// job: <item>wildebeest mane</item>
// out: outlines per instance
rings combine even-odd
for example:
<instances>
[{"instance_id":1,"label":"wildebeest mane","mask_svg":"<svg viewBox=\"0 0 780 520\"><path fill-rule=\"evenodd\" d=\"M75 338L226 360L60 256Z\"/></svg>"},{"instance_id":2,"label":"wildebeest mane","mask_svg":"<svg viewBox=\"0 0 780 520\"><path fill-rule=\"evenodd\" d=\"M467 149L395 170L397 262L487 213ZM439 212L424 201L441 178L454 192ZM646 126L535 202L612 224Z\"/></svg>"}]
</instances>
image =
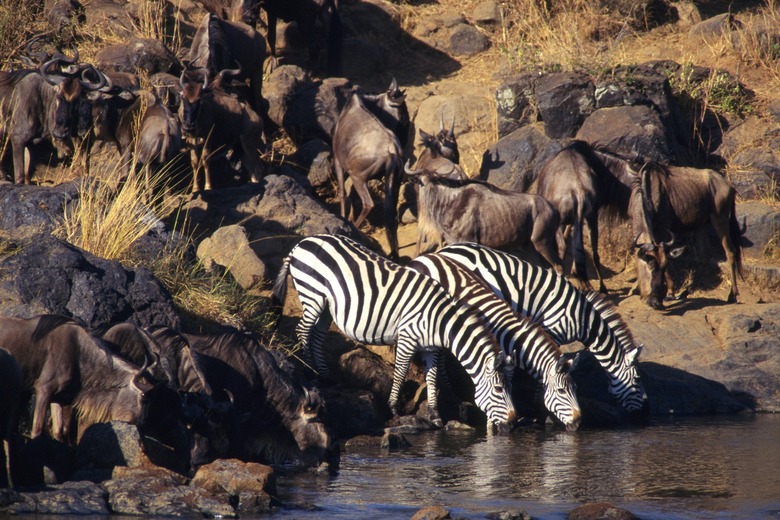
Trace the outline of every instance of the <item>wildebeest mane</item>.
<instances>
[{"instance_id":1,"label":"wildebeest mane","mask_svg":"<svg viewBox=\"0 0 780 520\"><path fill-rule=\"evenodd\" d=\"M429 175L429 182L447 188L457 189L465 187L469 185L480 185L485 187L493 193L506 193L509 191L498 187L484 180L471 178L462 180L453 178L436 176L437 175Z\"/></svg>"},{"instance_id":2,"label":"wildebeest mane","mask_svg":"<svg viewBox=\"0 0 780 520\"><path fill-rule=\"evenodd\" d=\"M27 69L20 69L18 70L8 71L4 71L0 76L0 87L10 87L16 85L21 79L25 77L29 74L36 72L35 70Z\"/></svg>"},{"instance_id":3,"label":"wildebeest mane","mask_svg":"<svg viewBox=\"0 0 780 520\"><path fill-rule=\"evenodd\" d=\"M82 327L87 328L84 322L75 318L54 314L47 314L40 316L37 324L31 338L35 342L41 341L53 331L62 325L70 323Z\"/></svg>"}]
</instances>

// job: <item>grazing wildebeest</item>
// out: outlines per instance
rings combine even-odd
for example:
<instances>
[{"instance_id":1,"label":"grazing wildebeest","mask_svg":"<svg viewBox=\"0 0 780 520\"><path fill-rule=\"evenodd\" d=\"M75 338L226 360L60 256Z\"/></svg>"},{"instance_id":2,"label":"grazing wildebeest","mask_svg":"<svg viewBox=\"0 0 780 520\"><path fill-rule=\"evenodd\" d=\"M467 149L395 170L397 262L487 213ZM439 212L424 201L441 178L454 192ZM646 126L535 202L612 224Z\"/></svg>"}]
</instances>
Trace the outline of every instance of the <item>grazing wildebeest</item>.
<instances>
[{"instance_id":1,"label":"grazing wildebeest","mask_svg":"<svg viewBox=\"0 0 780 520\"><path fill-rule=\"evenodd\" d=\"M188 57L188 69L205 69L213 79L221 70L239 68L237 79L249 81L251 95L247 98L253 110L260 115L267 112L262 96L263 64L267 54L265 41L255 29L243 23L223 20L210 12L204 17L193 38Z\"/></svg>"},{"instance_id":2,"label":"grazing wildebeest","mask_svg":"<svg viewBox=\"0 0 780 520\"><path fill-rule=\"evenodd\" d=\"M320 45L317 30L317 23L325 23L325 18L328 13L327 59L326 70L329 75L337 75L341 65L342 26L338 8L338 0L238 0L241 4L241 17L244 22L254 27L259 19L259 8L265 10L267 14L268 28L267 37L272 59L276 60L276 20L280 19L286 22L297 22L298 29L308 45L310 66L316 68L319 59Z\"/></svg>"},{"instance_id":3,"label":"grazing wildebeest","mask_svg":"<svg viewBox=\"0 0 780 520\"><path fill-rule=\"evenodd\" d=\"M154 327L147 331L129 323L119 323L102 332L100 336L114 353L135 364L143 363L145 359L155 358L156 362L150 374L156 387L148 393L147 413L139 428L142 433L172 447L176 455L181 456L178 465L191 475L201 465L219 458L231 457L229 436L238 431L234 424L235 416L232 405L227 399L218 400L208 383L202 369L184 336L167 327Z\"/></svg>"},{"instance_id":4,"label":"grazing wildebeest","mask_svg":"<svg viewBox=\"0 0 780 520\"><path fill-rule=\"evenodd\" d=\"M9 137L13 157L15 182L29 184L32 166L30 146L49 138L54 143L65 143L76 133L78 105L88 91L101 89L105 84L106 78L90 65L77 64L78 52L71 58L58 53L44 63L36 70L25 69L8 72L0 72L0 137ZM61 152L68 148L68 143L56 147ZM51 71L56 66L61 70ZM97 77L94 82L89 76Z\"/></svg>"},{"instance_id":5,"label":"grazing wildebeest","mask_svg":"<svg viewBox=\"0 0 780 520\"><path fill-rule=\"evenodd\" d=\"M246 457L276 463L297 459L310 466L315 466L324 461L336 465L338 458L338 449L330 429L324 421L324 404L317 390L306 388L281 368L273 353L264 348L256 335L234 331L228 331L214 335L184 335L200 360L206 379L214 392L227 392L233 396L233 403L241 419L241 428L244 438L244 444L239 451Z\"/></svg>"},{"instance_id":6,"label":"grazing wildebeest","mask_svg":"<svg viewBox=\"0 0 780 520\"><path fill-rule=\"evenodd\" d=\"M14 451L16 433L20 411L23 405L22 401L23 379L21 368L19 364L9 351L0 346L0 397L0 437L3 441L5 460L5 483L0 479L0 487L13 487L12 468L12 459Z\"/></svg>"},{"instance_id":7,"label":"grazing wildebeest","mask_svg":"<svg viewBox=\"0 0 780 520\"><path fill-rule=\"evenodd\" d=\"M68 422L64 420L61 408L73 405L78 415L79 428L78 437L93 423L119 420L137 424L143 418L145 411L145 394L153 388L144 376L145 366L140 368L112 354L100 339L91 336L83 325L65 316L43 315L33 318L0 317L0 343L16 358L23 370L26 391L36 394L31 435L34 439L43 432L47 408L52 405L52 431L54 438L61 440L67 436Z\"/></svg>"},{"instance_id":8,"label":"grazing wildebeest","mask_svg":"<svg viewBox=\"0 0 780 520\"><path fill-rule=\"evenodd\" d=\"M583 240L585 225L589 231L592 257L599 282L599 292L606 293L606 288L603 277L603 269L598 251L598 217L600 209L605 208L613 214L627 218L632 183L636 173L635 166L632 162L602 149L595 149L582 140L575 140L568 144L542 166L535 184L535 193L545 198L558 210L564 239L571 246L572 258L571 278L581 290L592 290L587 276L585 251Z\"/></svg>"},{"instance_id":9,"label":"grazing wildebeest","mask_svg":"<svg viewBox=\"0 0 780 520\"><path fill-rule=\"evenodd\" d=\"M380 176L385 177L385 194L384 209L386 230L391 258L398 259L397 220L397 205L402 175L402 149L397 136L390 130L365 106L358 91L353 91L339 116L333 134L333 148L334 166L338 181L342 217L346 217L345 172L352 181L354 190L358 193L362 203L361 214L353 221L356 227L360 227L374 205L368 186L369 179Z\"/></svg>"},{"instance_id":10,"label":"grazing wildebeest","mask_svg":"<svg viewBox=\"0 0 780 520\"><path fill-rule=\"evenodd\" d=\"M214 154L232 149L239 150L239 157L243 166L248 171L252 182L259 182L264 173L264 168L257 147L264 147L262 140L263 123L259 115L250 106L220 89L221 80L210 85L208 81L208 72L200 70L201 78L194 78L185 71L180 78L182 93L179 115L186 144L190 149L193 172L193 193L199 192L198 173L202 164L205 174L205 189L209 191L212 187L210 160Z\"/></svg>"},{"instance_id":11,"label":"grazing wildebeest","mask_svg":"<svg viewBox=\"0 0 780 520\"><path fill-rule=\"evenodd\" d=\"M667 253L673 257L678 256L681 250L670 250L670 243L659 242L659 238L670 235L674 241L674 233L694 232L711 223L721 242L729 268L730 286L727 302L736 302L738 296L737 275L742 275L741 232L735 213L735 203L736 191L723 176L713 170L668 166L649 161L642 169L635 187L639 194L632 210L634 233L637 238L634 242L639 251L637 258L637 274L640 294L653 308L660 308L668 290L674 295L671 278L665 270ZM640 234L650 241L640 241Z\"/></svg>"},{"instance_id":12,"label":"grazing wildebeest","mask_svg":"<svg viewBox=\"0 0 780 520\"><path fill-rule=\"evenodd\" d=\"M524 247L530 244L557 272L562 271L559 250L562 246L562 236L558 226L559 216L554 207L541 196L503 190L485 182L476 180L463 181L441 178L422 170L411 171L407 164L404 169L411 180L420 185L418 193L418 245L421 239L435 233L443 237L447 244L462 242L474 242L499 249L510 250Z\"/></svg>"}]
</instances>

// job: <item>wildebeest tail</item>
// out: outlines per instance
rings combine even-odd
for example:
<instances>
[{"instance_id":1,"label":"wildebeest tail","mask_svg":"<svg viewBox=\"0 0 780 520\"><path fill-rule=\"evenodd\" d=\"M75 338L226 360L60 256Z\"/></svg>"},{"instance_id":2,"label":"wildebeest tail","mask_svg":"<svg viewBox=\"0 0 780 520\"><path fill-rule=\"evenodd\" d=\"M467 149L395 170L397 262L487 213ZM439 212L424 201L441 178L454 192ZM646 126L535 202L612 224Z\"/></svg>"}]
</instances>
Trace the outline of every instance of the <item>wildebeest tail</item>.
<instances>
[{"instance_id":1,"label":"wildebeest tail","mask_svg":"<svg viewBox=\"0 0 780 520\"><path fill-rule=\"evenodd\" d=\"M330 24L328 36L327 69L328 75L335 76L340 73L343 35L343 27L338 8L338 0L331 2L332 11L330 18Z\"/></svg>"},{"instance_id":2,"label":"wildebeest tail","mask_svg":"<svg viewBox=\"0 0 780 520\"><path fill-rule=\"evenodd\" d=\"M387 174L385 189L385 202L384 206L385 220L386 227L391 259L395 261L398 259L397 214L397 207L400 189L400 185L403 173L402 157L391 153L390 158L391 163L390 170Z\"/></svg>"},{"instance_id":3,"label":"wildebeest tail","mask_svg":"<svg viewBox=\"0 0 780 520\"><path fill-rule=\"evenodd\" d=\"M581 213L577 203L577 198L572 198L573 208L572 236L571 240L572 248L572 260L574 268L573 270L576 274L578 280L583 281L587 286L587 273L586 258L584 249L583 232L583 222Z\"/></svg>"},{"instance_id":4,"label":"wildebeest tail","mask_svg":"<svg viewBox=\"0 0 780 520\"><path fill-rule=\"evenodd\" d=\"M740 228L736 215L736 202L734 198L732 202L731 214L729 220L729 231L730 239L734 247L734 254L735 264L739 275L742 279L744 276L742 261L742 237L743 229Z\"/></svg>"}]
</instances>

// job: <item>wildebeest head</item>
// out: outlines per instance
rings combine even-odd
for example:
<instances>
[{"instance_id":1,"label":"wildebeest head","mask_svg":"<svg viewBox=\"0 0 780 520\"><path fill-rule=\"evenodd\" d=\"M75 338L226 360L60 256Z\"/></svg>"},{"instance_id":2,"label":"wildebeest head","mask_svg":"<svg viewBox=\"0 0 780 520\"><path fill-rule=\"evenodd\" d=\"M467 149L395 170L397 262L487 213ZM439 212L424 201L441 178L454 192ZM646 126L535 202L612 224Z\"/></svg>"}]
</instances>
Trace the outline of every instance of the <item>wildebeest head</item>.
<instances>
[{"instance_id":1,"label":"wildebeest head","mask_svg":"<svg viewBox=\"0 0 780 520\"><path fill-rule=\"evenodd\" d=\"M455 120L453 116L451 125L448 130L444 126L443 116L440 115L440 127L439 131L436 135L436 140L439 154L455 163L459 163L459 152L454 131Z\"/></svg>"},{"instance_id":2,"label":"wildebeest head","mask_svg":"<svg viewBox=\"0 0 780 520\"><path fill-rule=\"evenodd\" d=\"M641 297L654 309L661 309L668 290L668 279L667 270L670 259L679 257L684 250L684 246L674 247L674 236L670 231L671 239L667 242L654 243L654 241L639 243L639 234L634 240L633 246L637 251L636 264L637 282Z\"/></svg>"},{"instance_id":3,"label":"wildebeest head","mask_svg":"<svg viewBox=\"0 0 780 520\"><path fill-rule=\"evenodd\" d=\"M324 406L319 392L315 389L311 390L304 388L304 394L289 424L289 428L301 452L301 458L306 465L315 466L322 461L332 463L338 460L338 452L337 445L330 432L322 420L322 416L324 412Z\"/></svg>"},{"instance_id":4,"label":"wildebeest head","mask_svg":"<svg viewBox=\"0 0 780 520\"><path fill-rule=\"evenodd\" d=\"M183 131L188 134L192 134L196 131L196 127L202 100L202 96L208 92L208 73L204 70L198 71L203 77L202 81L194 81L193 75L188 75L185 70L180 77L180 85L182 89L181 103L179 110L179 115L181 122Z\"/></svg>"},{"instance_id":5,"label":"wildebeest head","mask_svg":"<svg viewBox=\"0 0 780 520\"><path fill-rule=\"evenodd\" d=\"M85 92L102 89L106 84L106 77L92 66L87 64L76 65L78 58L78 51L70 58L58 53L39 67L39 72L46 82L56 87L54 99L54 126L51 130L52 135L55 139L64 140L77 131L80 113L88 109L82 105L85 101ZM59 72L52 72L51 68L56 65L60 67Z\"/></svg>"}]
</instances>

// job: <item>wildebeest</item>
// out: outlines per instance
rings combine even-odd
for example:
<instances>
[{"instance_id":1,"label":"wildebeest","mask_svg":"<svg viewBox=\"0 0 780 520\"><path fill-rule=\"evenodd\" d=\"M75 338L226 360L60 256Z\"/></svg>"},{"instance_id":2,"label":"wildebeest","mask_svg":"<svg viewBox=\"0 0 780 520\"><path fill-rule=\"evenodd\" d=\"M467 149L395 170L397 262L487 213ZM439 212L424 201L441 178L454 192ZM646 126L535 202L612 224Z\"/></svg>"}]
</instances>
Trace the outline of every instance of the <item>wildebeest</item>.
<instances>
[{"instance_id":1,"label":"wildebeest","mask_svg":"<svg viewBox=\"0 0 780 520\"><path fill-rule=\"evenodd\" d=\"M665 166L655 162L649 162L643 166L636 184L639 195L632 211L636 247L640 250L637 259L637 279L641 296L654 308L660 308L668 290L675 294L670 279L661 267L665 267L666 253L673 257L677 251L669 249L669 244L659 241L668 235L674 240L674 233L696 232L710 222L721 242L729 268L730 286L727 302L736 302L738 297L737 274L742 275L741 232L735 213L735 203L736 191L723 176L712 170L683 167ZM641 239L640 233L650 240Z\"/></svg>"},{"instance_id":2,"label":"wildebeest","mask_svg":"<svg viewBox=\"0 0 780 520\"><path fill-rule=\"evenodd\" d=\"M346 217L345 172L353 182L353 188L358 194L362 203L361 213L353 222L359 228L374 206L367 182L374 177L385 176L385 196L384 207L385 223L391 258L398 259L397 220L397 205L402 175L402 149L397 136L390 130L367 108L357 91L353 91L339 116L333 134L333 148L334 166L338 181L342 217Z\"/></svg>"},{"instance_id":3,"label":"wildebeest","mask_svg":"<svg viewBox=\"0 0 780 520\"><path fill-rule=\"evenodd\" d=\"M418 193L418 239L433 235L442 236L447 244L459 242L474 242L498 249L511 250L531 245L557 272L562 271L559 250L562 246L562 236L558 226L560 217L554 207L541 196L503 190L485 182L476 180L463 181L441 178L422 170L412 171L407 164L404 169L411 180L420 185Z\"/></svg>"},{"instance_id":4,"label":"wildebeest","mask_svg":"<svg viewBox=\"0 0 780 520\"><path fill-rule=\"evenodd\" d=\"M202 69L208 72L209 78L214 78L221 70L238 69L237 79L249 81L251 95L247 98L253 110L259 114L266 113L262 96L263 64L267 54L265 41L255 29L243 23L223 20L210 12L204 17L193 38L188 57L188 69Z\"/></svg>"},{"instance_id":5,"label":"wildebeest","mask_svg":"<svg viewBox=\"0 0 780 520\"><path fill-rule=\"evenodd\" d=\"M209 85L208 72L200 70L201 78L192 78L184 71L180 78L182 96L179 115L185 140L190 149L193 172L192 193L199 192L198 173L202 164L205 174L204 188L209 191L212 187L210 160L214 154L232 149L238 151L242 165L248 171L252 182L259 182L264 173L264 168L258 150L258 146L264 146L262 140L263 123L260 117L248 104L225 92L216 84ZM231 69L226 69L220 73L223 74Z\"/></svg>"},{"instance_id":6,"label":"wildebeest","mask_svg":"<svg viewBox=\"0 0 780 520\"><path fill-rule=\"evenodd\" d=\"M565 241L570 243L572 255L571 280L581 289L590 291L591 287L587 277L584 243L584 226L589 228L591 252L599 284L599 292L607 292L603 277L603 271L598 250L598 214L603 209L614 217L627 218L629 214L629 203L631 199L631 188L639 166L635 162L612 153L605 149L593 147L585 141L573 140L542 166L532 190L547 199L560 213L560 223Z\"/></svg>"},{"instance_id":7,"label":"wildebeest","mask_svg":"<svg viewBox=\"0 0 780 520\"><path fill-rule=\"evenodd\" d=\"M446 178L463 181L469 179L462 167L454 160L449 157L457 156L457 144L453 149L449 143L455 141L445 141L440 138L441 131L435 136L430 134L419 128L419 135L422 140L421 144L424 148L417 161L416 168L423 170L441 178ZM443 130L446 135L447 130ZM444 139L448 139L445 135Z\"/></svg>"},{"instance_id":8,"label":"wildebeest","mask_svg":"<svg viewBox=\"0 0 780 520\"><path fill-rule=\"evenodd\" d=\"M7 349L0 347L0 394L1 398L0 403L0 437L3 441L5 460L5 482L0 480L0 487L13 487L12 468L12 459L14 451L16 433L20 411L22 404L23 377L20 365Z\"/></svg>"},{"instance_id":9,"label":"wildebeest","mask_svg":"<svg viewBox=\"0 0 780 520\"><path fill-rule=\"evenodd\" d=\"M259 8L265 10L267 14L268 28L267 37L272 58L276 59L276 20L280 19L286 22L295 21L301 34L306 41L309 51L309 61L311 67L317 67L320 50L320 46L317 30L317 22L324 23L328 14L327 61L326 69L329 74L334 75L338 73L341 63L342 26L338 8L338 0L238 0L241 4L241 16L243 21L254 27L259 19Z\"/></svg>"},{"instance_id":10,"label":"wildebeest","mask_svg":"<svg viewBox=\"0 0 780 520\"><path fill-rule=\"evenodd\" d=\"M52 405L52 434L57 440L66 437L68 424L63 420L61 408L73 405L78 415L79 435L91 424L119 420L136 424L143 418L145 411L145 394L153 388L144 376L145 366L140 368L112 354L101 340L90 335L83 325L71 319L56 315L44 315L33 318L0 317L0 343L17 359L24 373L25 391L34 392L35 402L31 435L34 439L43 432L47 408Z\"/></svg>"},{"instance_id":11,"label":"wildebeest","mask_svg":"<svg viewBox=\"0 0 780 520\"><path fill-rule=\"evenodd\" d=\"M138 426L141 432L173 448L176 455L180 456L179 466L191 475L200 465L210 462L219 457L231 457L230 436L236 432L232 404L226 399L218 399L206 380L203 370L185 337L168 327L153 327L147 331L130 323L118 323L101 332L100 336L114 353L136 364L143 363L145 359L157 359L150 374L156 387L148 393L147 412L143 422Z\"/></svg>"},{"instance_id":12,"label":"wildebeest","mask_svg":"<svg viewBox=\"0 0 780 520\"><path fill-rule=\"evenodd\" d=\"M29 184L32 166L30 146L46 139L64 142L76 133L78 104L88 90L100 90L105 84L105 77L90 65L77 64L78 54L68 57L58 53L52 58L41 64L37 71L28 69L0 73L0 137L5 136L9 138L12 150L15 182ZM54 66L59 67L59 71L51 71ZM66 147L57 147L61 150Z\"/></svg>"},{"instance_id":13,"label":"wildebeest","mask_svg":"<svg viewBox=\"0 0 780 520\"><path fill-rule=\"evenodd\" d=\"M233 397L237 413L242 417L240 426L244 437L244 445L240 451L247 457L277 463L291 460L301 460L305 465L315 466L324 461L333 464L337 463L338 449L330 430L324 421L324 404L317 390L305 387L282 369L273 354L262 346L256 335L229 330L215 335L184 335L200 359L207 381L215 392L229 392Z\"/></svg>"},{"instance_id":14,"label":"wildebeest","mask_svg":"<svg viewBox=\"0 0 780 520\"><path fill-rule=\"evenodd\" d=\"M377 94L372 94L361 92L359 94L367 109L371 111L385 126L395 134L398 139L402 149L406 147L409 132L410 122L410 118L407 105L405 92L400 89L394 77L387 90Z\"/></svg>"}]
</instances>

